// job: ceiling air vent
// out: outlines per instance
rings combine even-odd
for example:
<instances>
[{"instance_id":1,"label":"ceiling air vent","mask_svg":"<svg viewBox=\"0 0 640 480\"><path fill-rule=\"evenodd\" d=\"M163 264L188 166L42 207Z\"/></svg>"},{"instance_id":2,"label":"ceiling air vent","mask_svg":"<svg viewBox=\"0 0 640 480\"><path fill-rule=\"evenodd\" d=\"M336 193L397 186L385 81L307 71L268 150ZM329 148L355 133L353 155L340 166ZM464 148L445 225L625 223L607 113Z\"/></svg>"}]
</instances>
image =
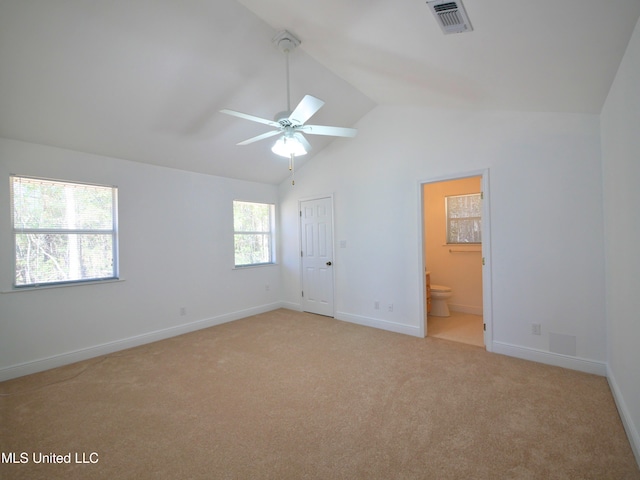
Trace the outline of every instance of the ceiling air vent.
<instances>
[{"instance_id":1,"label":"ceiling air vent","mask_svg":"<svg viewBox=\"0 0 640 480\"><path fill-rule=\"evenodd\" d=\"M460 0L453 1L447 0L434 0L426 2L431 10L440 26L445 34L469 32L473 30L463 5Z\"/></svg>"}]
</instances>

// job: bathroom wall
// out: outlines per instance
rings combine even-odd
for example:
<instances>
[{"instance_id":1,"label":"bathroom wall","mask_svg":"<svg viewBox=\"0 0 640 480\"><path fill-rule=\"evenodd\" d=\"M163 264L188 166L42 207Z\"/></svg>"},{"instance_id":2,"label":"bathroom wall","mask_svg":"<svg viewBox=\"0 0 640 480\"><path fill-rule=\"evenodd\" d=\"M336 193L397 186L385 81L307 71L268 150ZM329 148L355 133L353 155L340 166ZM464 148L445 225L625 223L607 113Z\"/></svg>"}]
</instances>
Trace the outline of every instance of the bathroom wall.
<instances>
[{"instance_id":1,"label":"bathroom wall","mask_svg":"<svg viewBox=\"0 0 640 480\"><path fill-rule=\"evenodd\" d=\"M480 245L446 245L446 221L445 196L477 193L481 192L481 177L472 177L462 179L425 184L423 188L424 214L425 262L427 270L431 272L431 283L452 287L453 294L449 301L450 310L482 315L482 254Z\"/></svg>"}]
</instances>

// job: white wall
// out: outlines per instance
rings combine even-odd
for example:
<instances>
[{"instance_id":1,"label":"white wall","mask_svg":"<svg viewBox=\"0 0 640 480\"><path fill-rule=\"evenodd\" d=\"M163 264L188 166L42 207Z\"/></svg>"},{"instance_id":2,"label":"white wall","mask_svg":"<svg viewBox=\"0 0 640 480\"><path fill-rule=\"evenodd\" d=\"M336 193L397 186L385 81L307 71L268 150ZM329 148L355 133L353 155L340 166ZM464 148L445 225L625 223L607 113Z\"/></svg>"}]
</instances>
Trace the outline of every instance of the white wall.
<instances>
[{"instance_id":1,"label":"white wall","mask_svg":"<svg viewBox=\"0 0 640 480\"><path fill-rule=\"evenodd\" d=\"M450 310L483 315L482 254L481 245L447 245L447 232L446 205L445 197L465 194L480 193L482 189L480 176L461 179L424 184L423 191L424 212L425 264L431 275L431 283L452 287L452 295L448 302Z\"/></svg>"},{"instance_id":2,"label":"white wall","mask_svg":"<svg viewBox=\"0 0 640 480\"><path fill-rule=\"evenodd\" d=\"M280 266L273 266L234 270L232 201L236 199L276 203L278 194L275 186L227 179L4 139L0 139L0 273L0 356L0 380L141 343L238 318L280 306ZM11 173L119 186L119 233L121 282L45 289L10 293L13 278L11 253L12 249L9 197L9 177ZM187 315L180 315L180 307L185 307Z\"/></svg>"},{"instance_id":3,"label":"white wall","mask_svg":"<svg viewBox=\"0 0 640 480\"><path fill-rule=\"evenodd\" d=\"M601 117L605 228L607 341L609 380L637 459L640 465L640 267L640 214L638 210L640 203L640 134L640 22L636 27L602 112Z\"/></svg>"},{"instance_id":4,"label":"white wall","mask_svg":"<svg viewBox=\"0 0 640 480\"><path fill-rule=\"evenodd\" d=\"M586 359L587 369L604 373L605 349L602 189L598 116L546 113L444 111L398 106L380 106L361 119L357 138L338 140L298 171L295 187L283 182L280 188L283 231L289 236L283 246L283 295L290 306L299 305L300 286L297 202L300 198L334 192L336 248L341 240L347 240L347 248L335 249L336 317L418 335L422 318L420 199L419 183L433 178L490 168L493 292L493 349L518 355L549 359L549 332L576 336L576 357ZM374 299L395 305L394 312L373 309ZM542 323L542 336L531 335L531 323Z\"/></svg>"}]
</instances>

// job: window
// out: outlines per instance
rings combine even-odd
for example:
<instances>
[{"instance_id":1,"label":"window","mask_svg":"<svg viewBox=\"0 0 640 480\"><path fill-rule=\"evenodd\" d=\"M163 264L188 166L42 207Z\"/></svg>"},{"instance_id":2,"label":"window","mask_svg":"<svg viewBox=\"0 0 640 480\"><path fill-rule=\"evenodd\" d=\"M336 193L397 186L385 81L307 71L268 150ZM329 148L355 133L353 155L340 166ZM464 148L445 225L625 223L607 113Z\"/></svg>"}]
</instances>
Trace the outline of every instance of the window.
<instances>
[{"instance_id":1,"label":"window","mask_svg":"<svg viewBox=\"0 0 640 480\"><path fill-rule=\"evenodd\" d=\"M476 244L481 243L481 213L482 209L481 198L481 193L473 194L453 196L445 196L447 227L447 244Z\"/></svg>"},{"instance_id":2,"label":"window","mask_svg":"<svg viewBox=\"0 0 640 480\"><path fill-rule=\"evenodd\" d=\"M14 286L19 287L28 287L99 280L114 279L118 277L117 246L117 187L92 185L18 176L11 176L11 186L12 227L15 249L15 275Z\"/></svg>"},{"instance_id":3,"label":"window","mask_svg":"<svg viewBox=\"0 0 640 480\"><path fill-rule=\"evenodd\" d=\"M235 267L269 264L274 263L274 205L268 204L233 201L234 219Z\"/></svg>"}]
</instances>

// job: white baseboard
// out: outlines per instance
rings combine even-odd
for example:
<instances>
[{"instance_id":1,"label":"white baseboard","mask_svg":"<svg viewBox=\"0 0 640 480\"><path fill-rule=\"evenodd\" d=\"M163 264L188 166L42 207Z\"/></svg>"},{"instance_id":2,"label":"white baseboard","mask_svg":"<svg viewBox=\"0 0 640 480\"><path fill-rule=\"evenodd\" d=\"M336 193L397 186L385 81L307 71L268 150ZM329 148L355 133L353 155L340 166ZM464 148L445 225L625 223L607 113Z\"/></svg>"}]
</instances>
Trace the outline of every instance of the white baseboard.
<instances>
[{"instance_id":1,"label":"white baseboard","mask_svg":"<svg viewBox=\"0 0 640 480\"><path fill-rule=\"evenodd\" d=\"M154 331L106 343L27 362L21 364L0 368L0 381L3 381L81 361L138 346L173 337L194 331L218 325L243 318L285 307L282 302L277 302L228 313L164 329Z\"/></svg>"},{"instance_id":2,"label":"white baseboard","mask_svg":"<svg viewBox=\"0 0 640 480\"><path fill-rule=\"evenodd\" d=\"M607 376L607 366L605 362L602 362L545 351L526 347L518 346L502 342L493 341L492 346L492 352L541 363L570 369L603 376Z\"/></svg>"},{"instance_id":3,"label":"white baseboard","mask_svg":"<svg viewBox=\"0 0 640 480\"><path fill-rule=\"evenodd\" d=\"M300 303L286 302L281 302L281 307L287 309L295 311L302 311L302 306Z\"/></svg>"},{"instance_id":4,"label":"white baseboard","mask_svg":"<svg viewBox=\"0 0 640 480\"><path fill-rule=\"evenodd\" d=\"M456 304L449 303L448 305L450 310L452 311L471 314L478 315L483 315L483 306L476 306Z\"/></svg>"},{"instance_id":5,"label":"white baseboard","mask_svg":"<svg viewBox=\"0 0 640 480\"><path fill-rule=\"evenodd\" d=\"M336 319L364 326L372 327L397 333L400 333L418 337L422 337L419 327L391 322L374 318L340 312L336 312Z\"/></svg>"},{"instance_id":6,"label":"white baseboard","mask_svg":"<svg viewBox=\"0 0 640 480\"><path fill-rule=\"evenodd\" d=\"M640 434L635 426L631 415L613 374L609 366L607 364L607 379L625 430L637 463L640 468Z\"/></svg>"},{"instance_id":7,"label":"white baseboard","mask_svg":"<svg viewBox=\"0 0 640 480\"><path fill-rule=\"evenodd\" d=\"M364 316L342 312L336 312L334 317L335 319L364 326L405 334L413 336L421 337L419 327L414 326L410 326ZM281 307L296 311L303 311L301 304L290 302L283 302Z\"/></svg>"}]
</instances>

